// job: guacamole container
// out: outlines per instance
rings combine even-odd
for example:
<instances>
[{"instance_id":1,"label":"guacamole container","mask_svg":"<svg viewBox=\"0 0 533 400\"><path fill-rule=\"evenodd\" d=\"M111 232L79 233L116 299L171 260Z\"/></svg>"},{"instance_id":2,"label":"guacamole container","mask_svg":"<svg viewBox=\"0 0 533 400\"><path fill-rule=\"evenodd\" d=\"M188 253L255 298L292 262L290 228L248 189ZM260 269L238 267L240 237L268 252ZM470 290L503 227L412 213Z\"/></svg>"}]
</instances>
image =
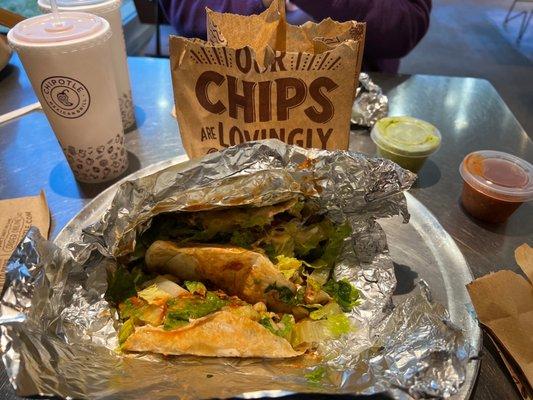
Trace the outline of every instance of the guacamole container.
<instances>
[{"instance_id":1,"label":"guacamole container","mask_svg":"<svg viewBox=\"0 0 533 400\"><path fill-rule=\"evenodd\" d=\"M461 198L462 204L465 210L477 219L491 223L500 223L505 221L525 202L533 200L533 166L526 161L508 153L497 151L482 150L471 153L466 156L460 166L459 170L464 182Z\"/></svg>"},{"instance_id":2,"label":"guacamole container","mask_svg":"<svg viewBox=\"0 0 533 400\"><path fill-rule=\"evenodd\" d=\"M441 141L441 135L437 128L428 122L408 116L400 116L398 117L388 117L380 119L375 125L371 132L371 137L377 147L377 153L380 157L390 159L402 167L416 173L421 169L427 158L439 148Z\"/></svg>"}]
</instances>

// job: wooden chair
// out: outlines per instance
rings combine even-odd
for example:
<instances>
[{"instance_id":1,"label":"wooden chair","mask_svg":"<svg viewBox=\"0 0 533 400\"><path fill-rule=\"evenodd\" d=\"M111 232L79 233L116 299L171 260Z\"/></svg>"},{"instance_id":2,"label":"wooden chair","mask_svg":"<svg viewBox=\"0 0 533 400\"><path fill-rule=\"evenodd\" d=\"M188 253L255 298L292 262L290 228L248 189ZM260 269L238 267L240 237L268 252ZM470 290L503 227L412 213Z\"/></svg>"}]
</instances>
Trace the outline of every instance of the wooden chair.
<instances>
[{"instance_id":1,"label":"wooden chair","mask_svg":"<svg viewBox=\"0 0 533 400\"><path fill-rule=\"evenodd\" d=\"M14 26L19 22L25 19L24 17L20 15L3 8L0 8L0 25L4 26L8 28L12 28Z\"/></svg>"},{"instance_id":2,"label":"wooden chair","mask_svg":"<svg viewBox=\"0 0 533 400\"><path fill-rule=\"evenodd\" d=\"M160 26L163 24L168 24L168 23L164 14L162 11L158 0L134 0L135 5L140 22L146 24L156 25L156 57L163 57L161 50L161 37Z\"/></svg>"}]
</instances>

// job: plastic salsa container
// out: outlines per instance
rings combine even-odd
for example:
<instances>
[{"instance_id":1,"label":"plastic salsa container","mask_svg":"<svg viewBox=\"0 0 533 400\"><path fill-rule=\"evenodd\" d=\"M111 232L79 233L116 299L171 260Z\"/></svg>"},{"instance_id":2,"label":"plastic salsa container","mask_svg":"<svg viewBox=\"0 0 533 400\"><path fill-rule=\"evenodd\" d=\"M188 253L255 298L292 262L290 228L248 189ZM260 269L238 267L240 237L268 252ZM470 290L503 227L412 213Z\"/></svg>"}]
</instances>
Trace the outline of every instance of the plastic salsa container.
<instances>
[{"instance_id":1,"label":"plastic salsa container","mask_svg":"<svg viewBox=\"0 0 533 400\"><path fill-rule=\"evenodd\" d=\"M377 147L377 154L382 157L392 160L404 168L408 169L413 172L418 172L423 165L427 158L439 148L441 141L441 135L435 126L425 121L411 117L405 116L398 117L387 117L380 120L376 123L371 133L371 137Z\"/></svg>"},{"instance_id":2,"label":"plastic salsa container","mask_svg":"<svg viewBox=\"0 0 533 400\"><path fill-rule=\"evenodd\" d=\"M494 223L503 222L509 218L515 210L519 208L522 203L533 200L533 167L530 163L515 156L503 152L483 150L471 153L466 156L460 166L460 173L464 181L461 200L464 208L473 216L484 221Z\"/></svg>"}]
</instances>

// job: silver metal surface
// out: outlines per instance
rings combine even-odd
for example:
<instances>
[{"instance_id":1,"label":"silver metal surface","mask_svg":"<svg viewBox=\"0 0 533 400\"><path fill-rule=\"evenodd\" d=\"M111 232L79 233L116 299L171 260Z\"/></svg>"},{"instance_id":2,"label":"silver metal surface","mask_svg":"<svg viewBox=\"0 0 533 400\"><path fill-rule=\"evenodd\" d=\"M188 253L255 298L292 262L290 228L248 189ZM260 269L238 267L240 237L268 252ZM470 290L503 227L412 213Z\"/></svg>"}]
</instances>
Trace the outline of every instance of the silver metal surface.
<instances>
[{"instance_id":1,"label":"silver metal surface","mask_svg":"<svg viewBox=\"0 0 533 400\"><path fill-rule=\"evenodd\" d=\"M410 115L427 120L439 128L443 136L442 147L426 163L411 194L436 216L439 222L453 238L468 262L475 277L506 267L518 273L520 268L514 263L514 249L533 237L533 204L523 205L504 225L492 226L476 221L465 214L458 202L462 185L458 171L461 160L469 152L483 148L506 151L533 162L533 144L490 83L480 79L417 75L413 76L388 75L372 73L372 78L389 98L389 115ZM36 195L42 187L46 192L52 216L51 238L96 195L109 186L88 186L79 184L74 180L47 121L41 112L35 112L0 126L0 199ZM146 166L184 153L179 137L177 125L170 113L173 101L168 60L137 58L130 58L129 63L139 129L126 135L127 146L130 152L131 172ZM490 342L485 342L479 378L473 394L474 400L520 399L513 385ZM0 72L0 115L36 101L35 95L15 55L10 65ZM373 153L375 149L366 131L352 131L351 149ZM14 395L3 369L0 376L0 398L14 399Z\"/></svg>"}]
</instances>

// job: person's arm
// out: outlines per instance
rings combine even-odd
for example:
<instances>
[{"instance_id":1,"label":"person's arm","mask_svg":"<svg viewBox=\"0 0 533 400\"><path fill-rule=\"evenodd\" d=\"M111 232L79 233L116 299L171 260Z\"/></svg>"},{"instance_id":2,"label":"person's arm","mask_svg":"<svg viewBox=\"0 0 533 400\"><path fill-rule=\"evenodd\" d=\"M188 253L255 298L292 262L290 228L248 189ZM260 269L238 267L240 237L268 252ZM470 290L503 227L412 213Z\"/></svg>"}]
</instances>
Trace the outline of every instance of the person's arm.
<instances>
[{"instance_id":1,"label":"person's arm","mask_svg":"<svg viewBox=\"0 0 533 400\"><path fill-rule=\"evenodd\" d=\"M365 56L373 58L400 58L408 54L424 36L429 26L429 17L431 9L431 0L301 0L290 0L295 4L318 21L330 17L335 20L340 21L355 20L367 23L365 51Z\"/></svg>"},{"instance_id":2,"label":"person's arm","mask_svg":"<svg viewBox=\"0 0 533 400\"><path fill-rule=\"evenodd\" d=\"M184 36L206 38L206 7L219 12L227 12L244 15L258 14L265 10L265 7L262 0L160 0L160 3L170 23L176 30L180 34Z\"/></svg>"}]
</instances>

